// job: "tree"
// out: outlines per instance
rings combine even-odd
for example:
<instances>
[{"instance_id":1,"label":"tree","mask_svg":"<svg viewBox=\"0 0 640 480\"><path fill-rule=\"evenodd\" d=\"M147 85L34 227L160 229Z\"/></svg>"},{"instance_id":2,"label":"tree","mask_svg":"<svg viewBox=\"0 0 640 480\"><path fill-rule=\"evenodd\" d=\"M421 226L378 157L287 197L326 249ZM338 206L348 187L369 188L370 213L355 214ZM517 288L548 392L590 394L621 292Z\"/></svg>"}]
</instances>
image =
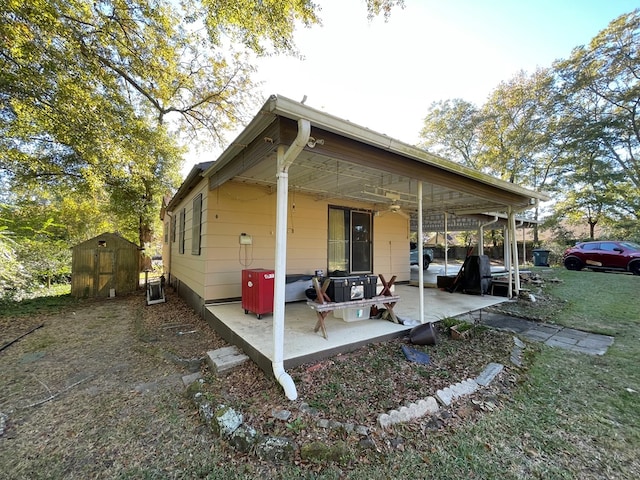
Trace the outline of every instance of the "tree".
<instances>
[{"instance_id":1,"label":"tree","mask_svg":"<svg viewBox=\"0 0 640 480\"><path fill-rule=\"evenodd\" d=\"M530 75L522 71L508 81L503 82L493 91L483 109L483 121L481 127L481 141L483 148L479 162L485 168L504 180L511 182L523 183L535 189L541 188L548 178L550 158L548 147L551 143L550 134L553 130L549 127L554 118L553 79L548 70L540 69Z\"/></svg>"},{"instance_id":2,"label":"tree","mask_svg":"<svg viewBox=\"0 0 640 480\"><path fill-rule=\"evenodd\" d=\"M72 186L90 191L105 189L134 201L116 202L125 217L133 213L138 219L140 244L149 240L152 221L159 204L158 192L166 192L178 185L181 150L166 124L166 118L174 114L178 127L188 126L192 136L203 130L215 141L220 138L219 132L238 121L243 103L249 96L247 92L249 66L238 61L236 52L229 59L214 50L204 37L186 30L170 3L139 1L103 2L18 2L10 0L2 16L0 38L4 39L2 46L0 86L0 116L4 153L0 164L14 183L45 182L56 188Z\"/></svg>"},{"instance_id":3,"label":"tree","mask_svg":"<svg viewBox=\"0 0 640 480\"><path fill-rule=\"evenodd\" d=\"M28 281L28 277L25 273L23 267L17 258L16 249L16 244L7 228L0 225L0 302L13 299L17 291L27 285Z\"/></svg>"},{"instance_id":4,"label":"tree","mask_svg":"<svg viewBox=\"0 0 640 480\"><path fill-rule=\"evenodd\" d=\"M479 108L461 99L439 102L432 105L427 115L421 135L424 146L475 169L511 182L521 183L537 190L544 189L554 175L554 170L564 145L553 136L559 118L552 74L548 70L540 69L531 75L521 72L509 81L502 82L491 94L486 104ZM538 229L534 228L534 241L538 242ZM538 218L537 206L534 217Z\"/></svg>"},{"instance_id":5,"label":"tree","mask_svg":"<svg viewBox=\"0 0 640 480\"><path fill-rule=\"evenodd\" d=\"M241 0L186 0L181 3L166 0L7 0L0 7L0 181L7 206L0 227L20 226L25 244L42 235L41 252L46 245L75 241L99 226L112 227L142 246L152 238L162 196L178 187L184 144L201 142L210 145L223 142L224 133L245 119L245 113L254 100L250 55L297 54L293 38L297 25L310 26L319 22L319 6L308 0L288 2ZM383 13L387 17L394 6L403 6L402 0L366 0L369 17ZM68 231L59 231L48 221L72 211L92 220L81 225L62 223ZM27 210L20 199L27 198L37 207L44 206L52 216L21 217ZM38 248L24 248L22 252L33 252ZM92 210L100 215L84 216Z\"/></svg>"},{"instance_id":6,"label":"tree","mask_svg":"<svg viewBox=\"0 0 640 480\"><path fill-rule=\"evenodd\" d=\"M615 19L587 45L574 49L569 59L557 62L555 67L564 97L566 123L563 132L573 145L573 165L578 173L583 162L596 159L599 166L595 173L598 177L598 198L605 221L613 222L636 223L640 217L640 121L638 109L640 102L640 9ZM560 186L569 186L578 190L576 198L584 198L592 194L594 182L564 182ZM580 204L575 202L574 209L579 210Z\"/></svg>"},{"instance_id":7,"label":"tree","mask_svg":"<svg viewBox=\"0 0 640 480\"><path fill-rule=\"evenodd\" d=\"M138 217L140 244L149 240L153 216L159 207L159 194L177 187L181 154L177 134L190 143L205 138L208 144L222 141L224 132L242 120L248 104L252 99L251 65L247 60L247 50L259 54L296 53L293 36L297 23L309 26L319 22L318 6L308 0L292 2L257 2L250 0L188 0L181 4L163 0L34 0L29 2L6 0L0 12L0 175L16 183L27 181L48 182L54 187L83 188L94 191L105 188L114 194L115 212ZM368 15L389 14L392 7L404 4L399 0L367 0Z\"/></svg>"},{"instance_id":8,"label":"tree","mask_svg":"<svg viewBox=\"0 0 640 480\"><path fill-rule=\"evenodd\" d=\"M603 174L608 168L607 164L601 161L596 153L589 156L583 156L580 162L575 165L575 170L563 177L559 183L565 186L572 184L572 188L566 188L564 194L556 203L554 217L560 220L566 218L571 225L589 224L589 239L595 239L595 227L600 223L607 223L607 218L611 218L612 213L611 208L619 198L621 193L617 187L617 183L621 180L619 175L613 173L609 175Z\"/></svg>"},{"instance_id":9,"label":"tree","mask_svg":"<svg viewBox=\"0 0 640 480\"><path fill-rule=\"evenodd\" d=\"M435 102L431 104L424 121L424 126L421 132L421 147L434 153L473 168L480 169L478 158L480 154L479 131L483 118L478 108L473 104L462 99L455 99Z\"/></svg>"}]
</instances>

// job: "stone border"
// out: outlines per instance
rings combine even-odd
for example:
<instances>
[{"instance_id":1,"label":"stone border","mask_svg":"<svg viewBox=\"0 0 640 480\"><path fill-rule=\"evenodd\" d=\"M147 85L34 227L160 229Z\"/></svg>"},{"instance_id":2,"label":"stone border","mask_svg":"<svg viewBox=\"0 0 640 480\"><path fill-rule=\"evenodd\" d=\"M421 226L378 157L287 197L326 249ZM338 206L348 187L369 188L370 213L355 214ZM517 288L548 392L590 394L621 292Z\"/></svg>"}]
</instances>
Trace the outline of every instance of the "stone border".
<instances>
[{"instance_id":1,"label":"stone border","mask_svg":"<svg viewBox=\"0 0 640 480\"><path fill-rule=\"evenodd\" d=\"M291 439L287 437L266 436L249 425L245 424L243 414L224 404L213 405L203 390L204 382L200 372L182 376L182 380L187 389L187 397L196 405L200 417L215 435L225 439L240 452L245 453L254 452L262 460L269 460L277 463L294 460L296 452L300 452L301 457L306 460L331 460L340 462L349 460L351 456L346 445L327 445L321 442L315 441L299 446ZM427 415L433 415L440 410L439 403L449 407L453 401L471 394L488 385L503 371L504 365L497 363L489 363L476 379L468 379L436 392L435 397L428 397L378 416L377 422L383 429L399 423L408 422ZM326 419L318 419L315 424L322 429L342 429L348 433L355 433L367 440L370 429L366 426L339 422ZM511 362L518 367L522 366L521 358L525 344L519 338L514 336L514 347L511 353ZM271 412L272 417L286 422L292 416L289 410L280 410ZM319 412L305 403L301 403L298 411L311 416L317 416Z\"/></svg>"},{"instance_id":2,"label":"stone border","mask_svg":"<svg viewBox=\"0 0 640 480\"><path fill-rule=\"evenodd\" d=\"M195 379L195 374L183 376L183 381L187 387L187 396L196 405L200 417L215 435L226 440L238 451L244 453L254 452L262 460L269 460L277 463L293 461L298 450L303 459L310 460L324 460L328 459L340 462L351 459L351 455L345 445L329 445L316 441L299 446L291 439L287 437L266 436L249 425L245 424L243 415L231 407L221 404L214 405L203 391L204 381L198 373L199 378ZM355 433L363 437L368 437L369 427L323 419L317 419L317 425L322 428L336 430L341 429L349 433ZM292 416L289 410L272 411L272 417L286 422ZM303 402L299 408L300 412L313 416L318 415L318 411Z\"/></svg>"},{"instance_id":3,"label":"stone border","mask_svg":"<svg viewBox=\"0 0 640 480\"><path fill-rule=\"evenodd\" d=\"M451 405L452 401L475 392L482 386L488 386L494 379L504 368L503 364L494 363L490 363L476 379L468 379L437 391L435 397L428 397L419 401L400 408L399 410L392 410L378 417L378 422L383 429L395 424L411 421L429 414L436 414L439 410L438 402L445 406Z\"/></svg>"}]
</instances>

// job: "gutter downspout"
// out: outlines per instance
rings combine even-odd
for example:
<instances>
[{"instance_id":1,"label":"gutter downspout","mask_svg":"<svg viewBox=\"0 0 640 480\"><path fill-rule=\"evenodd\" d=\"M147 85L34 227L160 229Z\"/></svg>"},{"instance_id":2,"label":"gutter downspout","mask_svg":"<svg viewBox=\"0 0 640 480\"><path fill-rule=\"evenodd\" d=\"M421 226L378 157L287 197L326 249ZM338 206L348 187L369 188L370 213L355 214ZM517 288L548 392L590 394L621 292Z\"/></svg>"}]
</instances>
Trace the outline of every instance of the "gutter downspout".
<instances>
[{"instance_id":1,"label":"gutter downspout","mask_svg":"<svg viewBox=\"0 0 640 480\"><path fill-rule=\"evenodd\" d=\"M494 219L485 223L480 225L479 228L478 252L478 255L484 255L484 227L485 227L492 224L497 222L498 220L498 215L494 213Z\"/></svg>"},{"instance_id":2,"label":"gutter downspout","mask_svg":"<svg viewBox=\"0 0 640 480\"><path fill-rule=\"evenodd\" d=\"M273 354L272 369L275 377L282 386L288 399L297 400L297 390L292 378L284 369L284 324L285 302L287 243L288 178L288 169L302 151L309 140L310 132L310 121L301 118L298 122L298 133L293 143L285 152L282 146L277 149L277 192L276 225L275 272L274 295L273 340Z\"/></svg>"}]
</instances>

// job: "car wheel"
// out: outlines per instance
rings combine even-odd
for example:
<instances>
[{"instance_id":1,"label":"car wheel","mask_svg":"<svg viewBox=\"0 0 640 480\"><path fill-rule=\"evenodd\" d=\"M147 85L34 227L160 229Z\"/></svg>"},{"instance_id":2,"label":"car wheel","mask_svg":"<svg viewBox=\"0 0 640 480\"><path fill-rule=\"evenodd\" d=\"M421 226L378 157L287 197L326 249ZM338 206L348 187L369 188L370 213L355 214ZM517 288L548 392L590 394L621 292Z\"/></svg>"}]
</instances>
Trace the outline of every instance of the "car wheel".
<instances>
[{"instance_id":1,"label":"car wheel","mask_svg":"<svg viewBox=\"0 0 640 480\"><path fill-rule=\"evenodd\" d=\"M423 270L427 270L429 267L430 263L430 259L427 257L426 256L423 260Z\"/></svg>"},{"instance_id":2,"label":"car wheel","mask_svg":"<svg viewBox=\"0 0 640 480\"><path fill-rule=\"evenodd\" d=\"M578 259L574 257L570 257L566 259L565 259L564 263L565 267L569 270L573 270L577 271L582 270L583 266L581 261Z\"/></svg>"},{"instance_id":3,"label":"car wheel","mask_svg":"<svg viewBox=\"0 0 640 480\"><path fill-rule=\"evenodd\" d=\"M635 262L629 266L629 271L635 275L640 275L640 261L637 261Z\"/></svg>"}]
</instances>

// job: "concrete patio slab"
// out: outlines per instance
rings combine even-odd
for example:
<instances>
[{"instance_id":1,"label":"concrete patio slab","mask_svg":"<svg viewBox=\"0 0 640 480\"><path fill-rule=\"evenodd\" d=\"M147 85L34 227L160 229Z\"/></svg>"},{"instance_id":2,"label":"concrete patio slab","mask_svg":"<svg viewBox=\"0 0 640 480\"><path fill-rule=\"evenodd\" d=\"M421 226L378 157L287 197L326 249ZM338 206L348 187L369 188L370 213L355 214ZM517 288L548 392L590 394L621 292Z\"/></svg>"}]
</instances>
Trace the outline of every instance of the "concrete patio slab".
<instances>
[{"instance_id":1,"label":"concrete patio slab","mask_svg":"<svg viewBox=\"0 0 640 480\"><path fill-rule=\"evenodd\" d=\"M285 309L284 362L286 368L330 357L353 350L369 343L386 340L408 334L416 324L420 324L419 295L424 295L425 315L421 322L436 322L446 317L454 317L502 303L506 298L487 295L482 296L448 292L432 288L421 289L408 285L395 285L394 293L400 296L400 300L393 309L400 320L407 321L406 325L379 319L364 319L356 321L346 321L331 314L325 318L328 339L323 338L322 332L313 332L317 319L316 314L304 301L287 303ZM266 314L259 319L254 315L245 315L239 301L222 304L210 304L205 307L205 317L215 330L231 343L237 345L263 369L270 369L273 358L273 340L272 315Z\"/></svg>"}]
</instances>

